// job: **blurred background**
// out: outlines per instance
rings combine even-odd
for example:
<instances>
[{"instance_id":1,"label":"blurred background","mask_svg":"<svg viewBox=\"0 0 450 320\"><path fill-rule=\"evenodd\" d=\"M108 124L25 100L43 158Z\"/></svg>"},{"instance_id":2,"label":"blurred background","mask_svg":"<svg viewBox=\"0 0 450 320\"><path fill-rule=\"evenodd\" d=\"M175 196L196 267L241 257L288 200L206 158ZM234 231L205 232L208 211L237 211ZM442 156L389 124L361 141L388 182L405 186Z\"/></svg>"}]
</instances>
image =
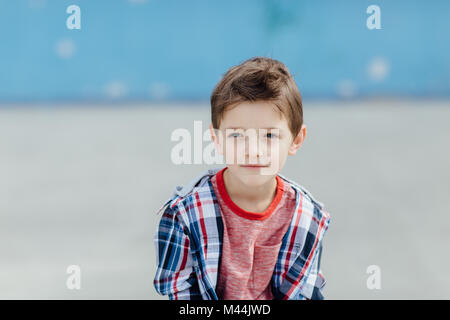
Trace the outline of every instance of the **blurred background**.
<instances>
[{"instance_id":1,"label":"blurred background","mask_svg":"<svg viewBox=\"0 0 450 320\"><path fill-rule=\"evenodd\" d=\"M170 197L175 186L184 184L211 166L204 164L175 165L171 160L171 132L180 127L193 132L194 120L202 120L204 132L210 124L209 96L214 87L228 69L253 56L266 56L282 61L291 70L303 97L304 119L308 129L306 141L298 154L288 159L282 173L304 186L327 208L332 220L325 238L321 266L327 282L324 293L326 299L450 299L450 197L450 40L450 2L444 0L384 1L345 0L297 1L255 0L251 1L71 0L0 0L0 299L166 299L154 291L155 256L153 238L158 221L157 210ZM66 286L69 265L79 265L81 272L81 289L72 291ZM379 267L381 288L370 289L369 265ZM80 9L78 14L68 8L73 5ZM375 4L380 11L367 10Z\"/></svg>"}]
</instances>

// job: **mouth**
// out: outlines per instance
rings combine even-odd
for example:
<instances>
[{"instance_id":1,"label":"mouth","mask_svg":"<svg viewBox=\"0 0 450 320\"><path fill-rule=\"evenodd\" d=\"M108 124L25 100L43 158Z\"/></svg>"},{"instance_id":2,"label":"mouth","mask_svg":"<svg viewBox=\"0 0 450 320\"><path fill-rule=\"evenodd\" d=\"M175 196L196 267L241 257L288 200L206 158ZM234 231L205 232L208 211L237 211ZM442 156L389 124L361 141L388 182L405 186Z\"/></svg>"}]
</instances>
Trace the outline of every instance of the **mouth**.
<instances>
[{"instance_id":1,"label":"mouth","mask_svg":"<svg viewBox=\"0 0 450 320\"><path fill-rule=\"evenodd\" d=\"M266 168L270 166L268 165L241 165L241 167L246 168Z\"/></svg>"}]
</instances>

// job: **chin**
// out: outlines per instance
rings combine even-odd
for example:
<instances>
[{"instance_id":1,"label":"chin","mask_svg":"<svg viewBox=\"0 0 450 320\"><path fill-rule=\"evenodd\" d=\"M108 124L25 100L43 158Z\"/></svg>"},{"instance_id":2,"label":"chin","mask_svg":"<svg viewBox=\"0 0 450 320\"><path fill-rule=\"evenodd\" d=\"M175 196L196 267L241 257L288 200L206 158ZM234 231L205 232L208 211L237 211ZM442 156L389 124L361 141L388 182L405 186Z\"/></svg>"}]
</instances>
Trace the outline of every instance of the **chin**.
<instances>
[{"instance_id":1,"label":"chin","mask_svg":"<svg viewBox=\"0 0 450 320\"><path fill-rule=\"evenodd\" d=\"M253 187L260 186L266 183L271 179L272 179L275 174L267 175L269 174L251 173L244 172L239 175L239 179L246 185L250 187Z\"/></svg>"}]
</instances>

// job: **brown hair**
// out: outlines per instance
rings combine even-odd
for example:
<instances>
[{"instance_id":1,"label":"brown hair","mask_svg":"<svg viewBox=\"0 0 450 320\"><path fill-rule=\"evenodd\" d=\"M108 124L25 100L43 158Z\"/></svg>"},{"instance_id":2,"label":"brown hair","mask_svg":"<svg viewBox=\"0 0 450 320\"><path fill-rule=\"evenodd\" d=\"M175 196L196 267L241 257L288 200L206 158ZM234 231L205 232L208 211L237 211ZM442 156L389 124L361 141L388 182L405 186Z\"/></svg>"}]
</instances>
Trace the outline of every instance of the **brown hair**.
<instances>
[{"instance_id":1,"label":"brown hair","mask_svg":"<svg viewBox=\"0 0 450 320\"><path fill-rule=\"evenodd\" d=\"M291 132L294 138L299 133L303 122L303 115L301 95L293 78L286 66L279 61L271 58L263 57L253 57L236 66L231 67L213 90L210 101L211 103L211 110L212 124L214 129L218 129L222 118L227 108L231 107L239 103L250 101L251 102L262 100L273 102L280 112L284 114L287 120Z\"/></svg>"}]
</instances>

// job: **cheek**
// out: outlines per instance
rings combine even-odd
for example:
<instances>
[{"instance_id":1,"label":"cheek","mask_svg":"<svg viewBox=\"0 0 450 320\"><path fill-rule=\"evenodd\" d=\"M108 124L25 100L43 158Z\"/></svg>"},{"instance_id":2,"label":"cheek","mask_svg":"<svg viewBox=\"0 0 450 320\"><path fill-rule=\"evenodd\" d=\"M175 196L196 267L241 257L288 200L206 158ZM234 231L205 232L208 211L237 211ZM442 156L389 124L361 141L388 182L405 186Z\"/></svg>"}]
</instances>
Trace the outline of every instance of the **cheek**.
<instances>
[{"instance_id":1,"label":"cheek","mask_svg":"<svg viewBox=\"0 0 450 320\"><path fill-rule=\"evenodd\" d=\"M270 149L271 154L275 154L275 153L281 156L286 153L288 152L289 145L287 140L282 139L277 139L270 142L268 142L267 147L269 151Z\"/></svg>"},{"instance_id":2,"label":"cheek","mask_svg":"<svg viewBox=\"0 0 450 320\"><path fill-rule=\"evenodd\" d=\"M229 139L225 139L224 142L223 148L224 152L230 154L230 153L234 152L240 148L240 145L243 145L237 140L239 139L235 139L227 138Z\"/></svg>"},{"instance_id":3,"label":"cheek","mask_svg":"<svg viewBox=\"0 0 450 320\"><path fill-rule=\"evenodd\" d=\"M270 149L270 153L269 157L273 160L274 163L277 162L282 165L286 159L288 155L289 146L288 141L280 140L279 139L278 143L273 143L271 148Z\"/></svg>"},{"instance_id":4,"label":"cheek","mask_svg":"<svg viewBox=\"0 0 450 320\"><path fill-rule=\"evenodd\" d=\"M244 149L245 145L244 144L239 142L239 139L229 138L224 140L224 145L223 143L222 149L225 161L226 164L230 165L234 165L236 164L240 161L244 162L244 159L239 159L239 155L241 156L245 154Z\"/></svg>"}]
</instances>

